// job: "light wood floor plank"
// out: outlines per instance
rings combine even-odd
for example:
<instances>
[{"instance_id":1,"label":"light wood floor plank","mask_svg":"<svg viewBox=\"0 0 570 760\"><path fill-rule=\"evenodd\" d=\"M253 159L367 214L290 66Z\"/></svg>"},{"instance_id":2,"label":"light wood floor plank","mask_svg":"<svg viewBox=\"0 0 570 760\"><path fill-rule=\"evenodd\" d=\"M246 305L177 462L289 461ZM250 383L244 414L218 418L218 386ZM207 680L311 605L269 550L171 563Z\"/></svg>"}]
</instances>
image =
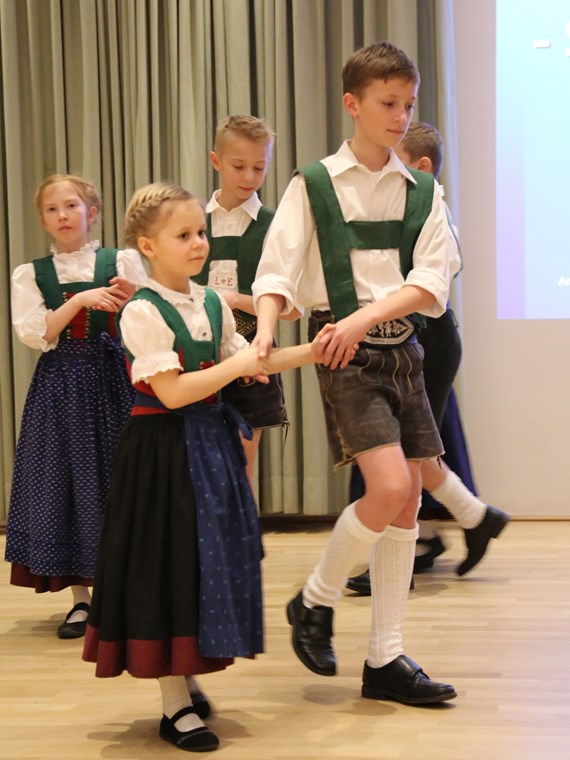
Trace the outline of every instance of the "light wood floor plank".
<instances>
[{"instance_id":1,"label":"light wood floor plank","mask_svg":"<svg viewBox=\"0 0 570 760\"><path fill-rule=\"evenodd\" d=\"M437 708L418 708L360 699L359 692L369 624L369 600L346 595L339 604L335 621L339 676L323 679L304 669L291 652L283 606L303 582L327 537L327 532L271 533L265 536L266 557L264 561L267 653L253 661L242 661L226 671L199 679L217 711L209 724L221 739L221 748L212 756L232 760L305 760L373 758L383 760L570 760L570 522L515 522L493 544L485 562L462 580L452 573L463 554L461 534L456 528L444 529L450 549L438 559L435 571L416 577L416 590L410 594L406 624L406 650L431 676L454 683L459 699ZM12 760L90 760L97 758L141 759L181 757L181 752L157 738L160 706L157 682L123 676L115 679L94 679L93 666L80 660L82 642L57 640L54 631L70 606L70 594L40 595L8 585L8 565L0 567L0 758Z\"/></svg>"}]
</instances>

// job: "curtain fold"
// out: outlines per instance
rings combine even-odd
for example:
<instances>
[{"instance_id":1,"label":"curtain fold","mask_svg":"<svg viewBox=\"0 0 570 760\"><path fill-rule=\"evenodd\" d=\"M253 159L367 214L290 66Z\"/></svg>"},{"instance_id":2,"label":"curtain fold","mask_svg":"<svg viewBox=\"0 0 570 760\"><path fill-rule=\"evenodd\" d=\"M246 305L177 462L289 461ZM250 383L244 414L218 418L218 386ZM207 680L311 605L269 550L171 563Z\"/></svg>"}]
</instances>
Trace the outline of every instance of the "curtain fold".
<instances>
[{"instance_id":1,"label":"curtain fold","mask_svg":"<svg viewBox=\"0 0 570 760\"><path fill-rule=\"evenodd\" d=\"M342 106L341 68L352 50L377 39L389 38L421 64L422 98L417 118L428 112L451 142L454 137L452 2L448 0L191 0L0 0L1 129L0 174L1 295L0 354L1 520L6 513L15 440L24 401L37 355L17 342L11 330L9 308L9 274L19 264L45 254L48 243L40 227L32 200L36 187L49 173L70 171L90 178L102 192L104 210L101 228L93 231L107 245L121 244L124 208L136 186L161 179L179 182L206 200L216 185L209 158L216 122L229 113L250 112L267 118L277 134L274 156L262 193L263 201L275 208L295 168L332 153L351 132L351 123ZM313 367L283 375L291 426L287 438L280 429L265 432L259 459L259 498L261 513L337 514L346 503L348 471L332 472L322 409ZM280 325L277 340L285 345L306 340L306 319Z\"/></svg>"}]
</instances>

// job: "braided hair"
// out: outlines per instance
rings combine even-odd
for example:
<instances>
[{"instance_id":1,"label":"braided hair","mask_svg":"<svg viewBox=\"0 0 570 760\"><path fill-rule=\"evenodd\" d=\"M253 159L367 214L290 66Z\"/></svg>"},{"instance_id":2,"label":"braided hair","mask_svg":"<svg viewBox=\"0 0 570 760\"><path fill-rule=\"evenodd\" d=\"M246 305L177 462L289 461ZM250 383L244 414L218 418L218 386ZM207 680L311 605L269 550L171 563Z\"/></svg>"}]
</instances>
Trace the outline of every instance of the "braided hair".
<instances>
[{"instance_id":1,"label":"braided hair","mask_svg":"<svg viewBox=\"0 0 570 760\"><path fill-rule=\"evenodd\" d=\"M172 202L191 200L195 198L190 192L183 188L172 184L159 182L147 185L135 191L127 209L125 217L124 240L127 247L138 249L138 240L141 236L150 237L157 232L158 223L164 219L164 213L172 210L170 206Z\"/></svg>"}]
</instances>

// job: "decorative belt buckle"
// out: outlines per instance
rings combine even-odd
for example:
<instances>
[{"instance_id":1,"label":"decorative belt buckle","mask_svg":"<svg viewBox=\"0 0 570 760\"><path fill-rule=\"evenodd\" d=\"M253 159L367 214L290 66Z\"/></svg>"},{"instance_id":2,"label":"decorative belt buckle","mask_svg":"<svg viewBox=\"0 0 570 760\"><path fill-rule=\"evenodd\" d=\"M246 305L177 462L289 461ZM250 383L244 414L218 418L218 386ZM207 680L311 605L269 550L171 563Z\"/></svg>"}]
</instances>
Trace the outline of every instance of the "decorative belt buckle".
<instances>
[{"instance_id":1,"label":"decorative belt buckle","mask_svg":"<svg viewBox=\"0 0 570 760\"><path fill-rule=\"evenodd\" d=\"M367 332L364 338L364 342L370 345L376 346L385 346L398 345L409 339L414 332L414 324L408 316L376 324Z\"/></svg>"}]
</instances>

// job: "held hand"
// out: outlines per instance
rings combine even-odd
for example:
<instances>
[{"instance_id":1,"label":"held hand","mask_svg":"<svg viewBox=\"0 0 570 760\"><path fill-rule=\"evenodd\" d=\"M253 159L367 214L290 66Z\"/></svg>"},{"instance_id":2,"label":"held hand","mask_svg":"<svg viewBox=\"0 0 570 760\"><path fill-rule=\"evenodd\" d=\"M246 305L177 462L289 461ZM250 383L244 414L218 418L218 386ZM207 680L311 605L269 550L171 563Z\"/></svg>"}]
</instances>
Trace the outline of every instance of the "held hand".
<instances>
[{"instance_id":1,"label":"held hand","mask_svg":"<svg viewBox=\"0 0 570 760\"><path fill-rule=\"evenodd\" d=\"M95 288L80 292L74 297L79 299L83 307L112 312L118 312L130 297L124 292L123 292L119 285L113 285L108 287Z\"/></svg>"},{"instance_id":2,"label":"held hand","mask_svg":"<svg viewBox=\"0 0 570 760\"><path fill-rule=\"evenodd\" d=\"M126 301L130 298L135 294L136 290L136 285L128 279L116 276L109 281L111 285L115 285L119 286L121 294L124 294Z\"/></svg>"},{"instance_id":3,"label":"held hand","mask_svg":"<svg viewBox=\"0 0 570 760\"><path fill-rule=\"evenodd\" d=\"M313 342L313 349L315 360L332 369L339 367L343 370L353 358L360 342L369 328L361 309L335 324L326 324L318 334Z\"/></svg>"},{"instance_id":4,"label":"held hand","mask_svg":"<svg viewBox=\"0 0 570 760\"><path fill-rule=\"evenodd\" d=\"M237 352L232 358L236 366L237 377L252 378L253 377L258 381L264 383L268 383L269 381L264 363L259 357L257 348L251 346Z\"/></svg>"}]
</instances>

